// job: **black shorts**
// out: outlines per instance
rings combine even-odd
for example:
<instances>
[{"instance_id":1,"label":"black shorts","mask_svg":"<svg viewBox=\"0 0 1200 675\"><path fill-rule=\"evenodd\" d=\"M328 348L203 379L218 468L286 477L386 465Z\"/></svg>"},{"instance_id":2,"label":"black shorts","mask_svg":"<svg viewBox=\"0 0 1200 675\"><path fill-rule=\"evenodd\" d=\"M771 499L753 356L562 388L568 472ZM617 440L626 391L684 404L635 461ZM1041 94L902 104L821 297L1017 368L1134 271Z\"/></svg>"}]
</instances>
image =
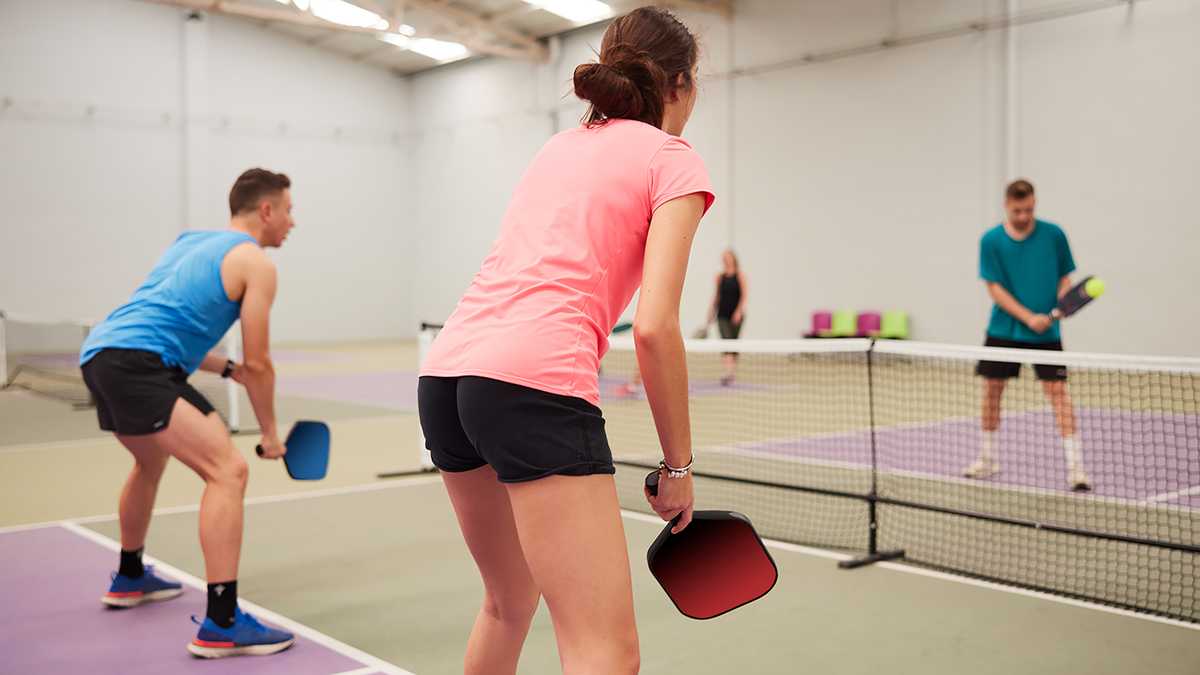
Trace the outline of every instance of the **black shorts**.
<instances>
[{"instance_id":1,"label":"black shorts","mask_svg":"<svg viewBox=\"0 0 1200 675\"><path fill-rule=\"evenodd\" d=\"M976 367L976 374L988 379L1008 379L1017 377L1021 367L1021 363L993 361L979 361ZM992 347L1013 348L1052 351L1063 351L1062 341L1039 343L1025 342L996 338L988 335L983 346ZM1062 365L1034 364L1034 369L1037 379L1043 381L1066 381L1068 374L1067 367Z\"/></svg>"},{"instance_id":2,"label":"black shorts","mask_svg":"<svg viewBox=\"0 0 1200 675\"><path fill-rule=\"evenodd\" d=\"M487 378L471 376L453 377L421 376L418 387L419 420L434 463L443 472L464 472L490 464L501 482L522 482L553 475L615 474L601 410L583 399L555 394Z\"/></svg>"},{"instance_id":3,"label":"black shorts","mask_svg":"<svg viewBox=\"0 0 1200 675\"><path fill-rule=\"evenodd\" d=\"M718 317L718 328L721 339L736 339L740 336L740 331L744 322L734 323L731 318L726 318Z\"/></svg>"},{"instance_id":4,"label":"black shorts","mask_svg":"<svg viewBox=\"0 0 1200 675\"><path fill-rule=\"evenodd\" d=\"M182 397L206 416L215 410L210 402L187 382L187 373L180 368L166 366L158 354L141 350L103 349L81 367L84 380L96 404L100 429L124 435L138 435L154 433L167 428L176 401Z\"/></svg>"}]
</instances>

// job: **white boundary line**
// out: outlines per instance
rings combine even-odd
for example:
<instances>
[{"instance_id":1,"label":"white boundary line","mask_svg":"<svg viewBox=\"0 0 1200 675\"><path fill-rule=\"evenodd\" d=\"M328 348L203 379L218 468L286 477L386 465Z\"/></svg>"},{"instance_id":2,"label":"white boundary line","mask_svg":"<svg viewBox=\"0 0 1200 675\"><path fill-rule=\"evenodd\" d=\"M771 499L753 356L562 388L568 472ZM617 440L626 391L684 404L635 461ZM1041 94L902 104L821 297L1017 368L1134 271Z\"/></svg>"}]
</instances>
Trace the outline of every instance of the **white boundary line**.
<instances>
[{"instance_id":1,"label":"white boundary line","mask_svg":"<svg viewBox=\"0 0 1200 675\"><path fill-rule=\"evenodd\" d=\"M25 442L0 442L0 455L45 450L57 450L83 448L107 442L115 448L125 450L111 433L104 433L93 436L59 441ZM331 420L331 424L341 424L367 422L389 417L389 415L375 415L371 416L357 416ZM246 430L233 434L233 438L250 436L257 431L252 433ZM395 410L396 415L408 414L403 411ZM15 393L15 391L3 390L2 394Z\"/></svg>"},{"instance_id":2,"label":"white boundary line","mask_svg":"<svg viewBox=\"0 0 1200 675\"><path fill-rule=\"evenodd\" d=\"M938 579L955 583L1005 592L1091 610L1193 630L1200 631L1200 624L1146 614L1077 599L1022 588L924 568L914 565L883 561L873 565L893 571ZM771 548L838 561L852 559L852 555L764 538L764 543ZM663 526L664 522L658 517L622 509L622 515L627 519Z\"/></svg>"},{"instance_id":3,"label":"white boundary line","mask_svg":"<svg viewBox=\"0 0 1200 675\"><path fill-rule=\"evenodd\" d=\"M1166 501L1170 501L1178 498L1200 494L1200 485L1178 490L1154 495L1143 500L1143 503L1148 505ZM1172 505L1181 508L1190 508L1180 505Z\"/></svg>"},{"instance_id":4,"label":"white boundary line","mask_svg":"<svg viewBox=\"0 0 1200 675\"><path fill-rule=\"evenodd\" d=\"M315 498L372 492L442 482L439 475L395 479L384 482L357 484L342 487L248 498L243 503L248 506L296 501ZM120 515L114 513L107 514L75 517L61 520L44 521L10 526L0 528L0 535L4 534L55 527L65 520L78 524L88 524L117 521ZM159 508L153 511L154 516L199 512L199 503Z\"/></svg>"},{"instance_id":5,"label":"white boundary line","mask_svg":"<svg viewBox=\"0 0 1200 675\"><path fill-rule=\"evenodd\" d=\"M0 444L0 455L7 454L15 454L23 452L36 452L46 450L84 449L101 443L111 445L115 448L121 447L119 443L112 435L106 435L72 440L29 443L10 443Z\"/></svg>"},{"instance_id":6,"label":"white boundary line","mask_svg":"<svg viewBox=\"0 0 1200 675\"><path fill-rule=\"evenodd\" d=\"M369 667L352 671L356 673L373 672L381 672L390 675L415 675L408 671L344 643L296 621L260 606L243 598L239 598L239 604L261 617L313 642ZM120 543L71 521L62 521L59 526L68 531L112 551L120 551ZM152 563L171 576L185 584L201 592L206 592L207 587L204 581L156 558L146 556L147 561Z\"/></svg>"},{"instance_id":7,"label":"white boundary line","mask_svg":"<svg viewBox=\"0 0 1200 675\"><path fill-rule=\"evenodd\" d=\"M380 672L375 668L369 667L366 667L350 671L346 671L334 674L335 675L371 675Z\"/></svg>"},{"instance_id":8,"label":"white boundary line","mask_svg":"<svg viewBox=\"0 0 1200 675\"><path fill-rule=\"evenodd\" d=\"M919 575L1048 601L1117 615L1129 618L1200 631L1200 625L1032 590L893 562L879 562L876 566L899 572ZM441 481L439 477L431 476L385 483L376 483L258 498L254 503L275 503L346 494L366 493L385 489L418 486ZM94 535L107 547L119 551L119 544L82 526L82 522L102 522L116 519L115 514L74 520L51 521L0 528L0 534L4 534L51 527L63 527L88 538ZM764 539L765 543L772 548L832 560L843 560L853 557L847 554L774 540ZM319 643L319 641L290 625L302 625L246 602L263 616ZM622 516L628 519L656 525L664 524L661 519L647 514L621 509ZM379 670L390 675L413 675L390 666ZM159 568L174 574L177 569L158 561ZM185 507L174 507L180 511L199 509L198 504ZM186 573L179 572L182 581ZM204 589L206 585L199 585L195 588ZM311 631L306 626L302 631Z\"/></svg>"}]
</instances>

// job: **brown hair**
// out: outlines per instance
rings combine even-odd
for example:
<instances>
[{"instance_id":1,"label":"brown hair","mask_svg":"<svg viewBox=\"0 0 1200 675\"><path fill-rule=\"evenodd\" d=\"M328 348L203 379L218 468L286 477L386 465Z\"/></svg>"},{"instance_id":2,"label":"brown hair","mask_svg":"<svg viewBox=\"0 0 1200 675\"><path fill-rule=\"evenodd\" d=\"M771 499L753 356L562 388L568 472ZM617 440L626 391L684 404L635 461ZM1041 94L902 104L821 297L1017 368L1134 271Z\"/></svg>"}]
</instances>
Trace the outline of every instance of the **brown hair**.
<instances>
[{"instance_id":1,"label":"brown hair","mask_svg":"<svg viewBox=\"0 0 1200 675\"><path fill-rule=\"evenodd\" d=\"M255 210L262 199L279 193L291 187L291 181L286 175L259 168L252 168L242 173L235 182L229 194L229 203L231 215L235 216L245 212Z\"/></svg>"},{"instance_id":2,"label":"brown hair","mask_svg":"<svg viewBox=\"0 0 1200 675\"><path fill-rule=\"evenodd\" d=\"M1006 200L1010 200L1015 201L1024 199L1035 194L1034 186L1028 181L1024 179L1019 179L1010 183L1006 188Z\"/></svg>"},{"instance_id":3,"label":"brown hair","mask_svg":"<svg viewBox=\"0 0 1200 675\"><path fill-rule=\"evenodd\" d=\"M575 95L591 103L584 120L589 127L614 118L637 120L662 128L666 96L679 88L686 90L694 85L692 74L698 58L698 46L695 38L686 26L668 10L655 7L642 7L613 21L603 36L598 63L581 64L575 69L573 79ZM677 83L682 74L682 87Z\"/></svg>"}]
</instances>

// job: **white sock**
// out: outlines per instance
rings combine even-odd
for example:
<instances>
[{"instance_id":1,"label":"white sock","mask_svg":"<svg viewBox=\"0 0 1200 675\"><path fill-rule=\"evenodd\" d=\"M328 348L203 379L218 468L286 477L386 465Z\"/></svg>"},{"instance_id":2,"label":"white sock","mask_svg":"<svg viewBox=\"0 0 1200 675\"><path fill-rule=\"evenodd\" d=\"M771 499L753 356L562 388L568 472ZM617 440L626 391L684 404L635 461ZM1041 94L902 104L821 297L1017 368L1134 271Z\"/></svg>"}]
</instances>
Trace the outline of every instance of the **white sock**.
<instances>
[{"instance_id":1,"label":"white sock","mask_svg":"<svg viewBox=\"0 0 1200 675\"><path fill-rule=\"evenodd\" d=\"M1082 464L1082 460L1081 445L1076 437L1073 435L1062 438L1064 453L1069 469L1081 468Z\"/></svg>"},{"instance_id":2,"label":"white sock","mask_svg":"<svg viewBox=\"0 0 1200 675\"><path fill-rule=\"evenodd\" d=\"M979 459L986 463L993 461L993 452L996 442L997 431L982 430L981 435L980 452Z\"/></svg>"}]
</instances>

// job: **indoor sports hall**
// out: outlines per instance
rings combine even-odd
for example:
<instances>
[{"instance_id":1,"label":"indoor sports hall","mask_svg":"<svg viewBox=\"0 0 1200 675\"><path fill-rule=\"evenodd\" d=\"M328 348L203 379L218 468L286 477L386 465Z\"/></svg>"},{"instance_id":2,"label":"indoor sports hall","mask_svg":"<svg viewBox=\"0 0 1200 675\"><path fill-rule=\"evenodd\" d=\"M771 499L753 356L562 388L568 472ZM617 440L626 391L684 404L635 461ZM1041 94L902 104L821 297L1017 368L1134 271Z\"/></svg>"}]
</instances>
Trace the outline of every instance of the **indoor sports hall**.
<instances>
[{"instance_id":1,"label":"indoor sports hall","mask_svg":"<svg viewBox=\"0 0 1200 675\"><path fill-rule=\"evenodd\" d=\"M1200 178L1200 1L1170 0L0 0L0 596L0 673L344 675L462 673L1184 674L1200 672L1200 235L1189 201ZM759 587L741 555L753 555L768 578Z\"/></svg>"}]
</instances>

